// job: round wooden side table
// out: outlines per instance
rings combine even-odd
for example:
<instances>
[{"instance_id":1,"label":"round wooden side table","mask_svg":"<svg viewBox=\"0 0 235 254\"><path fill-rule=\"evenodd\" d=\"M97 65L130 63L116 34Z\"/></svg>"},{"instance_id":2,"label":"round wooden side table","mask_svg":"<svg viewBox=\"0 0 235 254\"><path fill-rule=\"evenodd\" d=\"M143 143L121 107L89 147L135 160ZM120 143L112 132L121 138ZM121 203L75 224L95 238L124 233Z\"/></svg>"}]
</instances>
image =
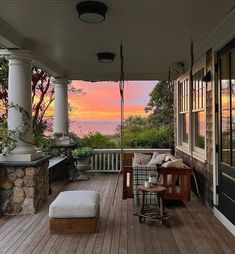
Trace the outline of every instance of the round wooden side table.
<instances>
[{"instance_id":1,"label":"round wooden side table","mask_svg":"<svg viewBox=\"0 0 235 254\"><path fill-rule=\"evenodd\" d=\"M167 189L165 187L158 185L154 185L150 187L145 187L141 185L142 186L138 186L138 189L141 193L142 191L142 202L140 211L134 215L140 216L139 217L139 222L142 223L146 220L145 219L157 220L161 222L161 223L165 221L169 218L169 213L165 211L163 200L162 195L163 197L163 195ZM145 197L147 192L152 193L156 193L157 195L158 203L155 207L151 207L145 203Z\"/></svg>"}]
</instances>

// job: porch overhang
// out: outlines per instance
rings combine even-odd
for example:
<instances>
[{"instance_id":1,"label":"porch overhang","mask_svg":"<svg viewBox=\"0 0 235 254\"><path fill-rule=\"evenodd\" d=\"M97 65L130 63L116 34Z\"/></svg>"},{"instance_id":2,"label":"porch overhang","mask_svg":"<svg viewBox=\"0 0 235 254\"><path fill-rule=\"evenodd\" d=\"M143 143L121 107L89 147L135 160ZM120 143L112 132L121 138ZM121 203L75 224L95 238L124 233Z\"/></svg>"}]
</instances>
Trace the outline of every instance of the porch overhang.
<instances>
[{"instance_id":1,"label":"porch overhang","mask_svg":"<svg viewBox=\"0 0 235 254\"><path fill-rule=\"evenodd\" d=\"M119 47L121 41L124 47L125 67L125 79L130 80L145 80L168 79L168 70L178 62L184 62L187 69L189 61L189 48L190 40L194 40L196 57L197 58L208 50L208 42L225 37L231 31L235 30L235 21L234 1L230 0L198 1L154 1L136 1L134 5L132 0L122 1L103 1L108 7L107 17L104 23L94 25L82 23L78 18L76 8L77 1L56 0L52 1L32 1L2 0L0 11L0 44L2 48L30 50L37 60L39 67L56 77L63 77L73 80L119 80L120 70ZM103 51L114 52L117 56L113 64L101 64L97 61L96 54Z\"/></svg>"}]
</instances>

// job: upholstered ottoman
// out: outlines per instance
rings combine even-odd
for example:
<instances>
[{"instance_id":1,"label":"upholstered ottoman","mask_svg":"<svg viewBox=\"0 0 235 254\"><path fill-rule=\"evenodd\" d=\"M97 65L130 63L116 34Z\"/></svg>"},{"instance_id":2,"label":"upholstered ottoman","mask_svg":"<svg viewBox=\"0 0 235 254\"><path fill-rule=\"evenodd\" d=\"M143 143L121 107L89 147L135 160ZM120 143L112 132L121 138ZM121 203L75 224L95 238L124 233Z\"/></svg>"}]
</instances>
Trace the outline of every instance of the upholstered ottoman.
<instances>
[{"instance_id":1,"label":"upholstered ottoman","mask_svg":"<svg viewBox=\"0 0 235 254\"><path fill-rule=\"evenodd\" d=\"M99 193L95 191L83 190L78 191L69 191L61 192L57 197L51 204L49 208L50 228L51 234L66 233L95 233L99 217L99 201L100 203Z\"/></svg>"}]
</instances>

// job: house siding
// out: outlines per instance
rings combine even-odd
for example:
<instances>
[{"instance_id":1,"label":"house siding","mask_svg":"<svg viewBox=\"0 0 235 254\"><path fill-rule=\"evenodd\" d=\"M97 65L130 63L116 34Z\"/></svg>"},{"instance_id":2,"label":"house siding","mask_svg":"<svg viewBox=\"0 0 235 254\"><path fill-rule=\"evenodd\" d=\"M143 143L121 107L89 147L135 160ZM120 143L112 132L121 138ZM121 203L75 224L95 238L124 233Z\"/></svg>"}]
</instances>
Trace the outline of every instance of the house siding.
<instances>
[{"instance_id":1,"label":"house siding","mask_svg":"<svg viewBox=\"0 0 235 254\"><path fill-rule=\"evenodd\" d=\"M193 166L194 172L199 190L200 195L203 202L207 207L212 208L213 206L213 167L212 165L208 163L204 163L194 158L193 159ZM175 155L178 157L182 158L186 164L191 166L191 156L177 149L176 148ZM192 176L192 190L197 194L194 178Z\"/></svg>"}]
</instances>

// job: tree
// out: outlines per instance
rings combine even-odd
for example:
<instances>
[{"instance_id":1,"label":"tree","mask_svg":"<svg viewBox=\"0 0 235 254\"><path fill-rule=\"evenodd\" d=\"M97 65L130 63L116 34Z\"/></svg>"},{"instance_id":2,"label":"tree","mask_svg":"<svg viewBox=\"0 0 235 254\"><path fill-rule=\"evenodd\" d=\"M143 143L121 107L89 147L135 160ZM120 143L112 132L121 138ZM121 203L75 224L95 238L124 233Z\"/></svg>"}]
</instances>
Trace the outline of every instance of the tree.
<instances>
[{"instance_id":1,"label":"tree","mask_svg":"<svg viewBox=\"0 0 235 254\"><path fill-rule=\"evenodd\" d=\"M135 133L141 130L146 128L148 125L148 119L139 115L134 115L136 116L130 116L126 119L124 121L123 126L124 132L131 132ZM119 134L120 134L121 127L119 124L116 129Z\"/></svg>"},{"instance_id":2,"label":"tree","mask_svg":"<svg viewBox=\"0 0 235 254\"><path fill-rule=\"evenodd\" d=\"M50 84L50 77L48 74L41 70L35 67L32 67L32 92L33 112L33 125L37 124L38 123L42 123L46 112L54 100L54 89Z\"/></svg>"},{"instance_id":3,"label":"tree","mask_svg":"<svg viewBox=\"0 0 235 254\"><path fill-rule=\"evenodd\" d=\"M145 111L150 114L148 118L151 125L151 126L156 127L173 126L174 120L174 107L173 82L169 81L164 81L160 80L162 81L158 81L152 92L150 94L150 99L146 107L145 106Z\"/></svg>"},{"instance_id":4,"label":"tree","mask_svg":"<svg viewBox=\"0 0 235 254\"><path fill-rule=\"evenodd\" d=\"M0 117L0 121L2 121L6 118L7 114L8 102L8 88L7 90L8 84L8 63L6 59L4 58L0 58L0 110L1 112Z\"/></svg>"}]
</instances>

